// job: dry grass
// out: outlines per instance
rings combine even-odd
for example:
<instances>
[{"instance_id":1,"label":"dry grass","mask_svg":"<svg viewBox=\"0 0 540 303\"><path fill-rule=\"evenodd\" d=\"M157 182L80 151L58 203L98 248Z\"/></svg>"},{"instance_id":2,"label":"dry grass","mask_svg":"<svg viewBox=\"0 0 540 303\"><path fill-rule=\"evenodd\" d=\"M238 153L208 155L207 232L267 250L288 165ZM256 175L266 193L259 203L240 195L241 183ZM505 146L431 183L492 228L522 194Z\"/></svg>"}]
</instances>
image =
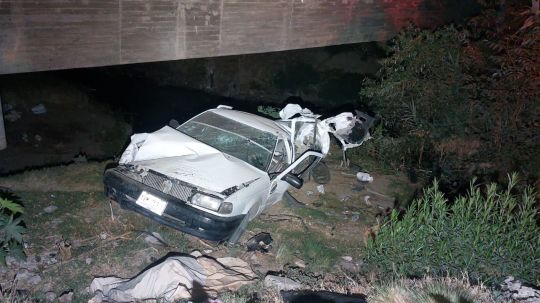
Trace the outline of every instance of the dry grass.
<instances>
[{"instance_id":1,"label":"dry grass","mask_svg":"<svg viewBox=\"0 0 540 303\"><path fill-rule=\"evenodd\" d=\"M496 303L495 299L489 289L482 285L471 285L467 276L460 278L453 278L449 277L436 279L428 277L414 280L408 279L401 279L392 283L382 286L376 287L368 301L371 303L464 303Z\"/></svg>"},{"instance_id":2,"label":"dry grass","mask_svg":"<svg viewBox=\"0 0 540 303\"><path fill-rule=\"evenodd\" d=\"M12 191L52 192L97 192L103 190L102 177L107 162L94 162L92 163L75 163L63 166L58 166L32 170L17 174L0 178L0 188L4 187Z\"/></svg>"}]
</instances>

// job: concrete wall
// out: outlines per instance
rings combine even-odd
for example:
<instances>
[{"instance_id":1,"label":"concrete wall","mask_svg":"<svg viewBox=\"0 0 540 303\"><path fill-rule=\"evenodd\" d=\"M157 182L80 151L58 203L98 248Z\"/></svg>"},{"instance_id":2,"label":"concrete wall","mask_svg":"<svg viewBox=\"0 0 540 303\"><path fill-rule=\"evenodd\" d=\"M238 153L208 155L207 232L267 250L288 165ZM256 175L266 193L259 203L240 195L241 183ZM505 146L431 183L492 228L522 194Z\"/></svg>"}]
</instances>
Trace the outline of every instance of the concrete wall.
<instances>
[{"instance_id":1,"label":"concrete wall","mask_svg":"<svg viewBox=\"0 0 540 303\"><path fill-rule=\"evenodd\" d=\"M473 0L138 0L0 0L0 74L157 61L266 52L386 39L409 21L422 25L431 25L461 15Z\"/></svg>"}]
</instances>

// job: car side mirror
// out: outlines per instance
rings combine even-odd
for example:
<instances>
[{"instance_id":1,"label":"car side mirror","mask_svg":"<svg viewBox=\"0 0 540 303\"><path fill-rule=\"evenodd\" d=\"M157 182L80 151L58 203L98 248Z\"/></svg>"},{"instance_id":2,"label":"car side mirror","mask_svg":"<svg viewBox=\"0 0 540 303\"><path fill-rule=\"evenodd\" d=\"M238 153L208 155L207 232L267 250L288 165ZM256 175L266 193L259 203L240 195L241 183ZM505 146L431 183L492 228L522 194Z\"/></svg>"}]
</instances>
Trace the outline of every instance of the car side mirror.
<instances>
[{"instance_id":1,"label":"car side mirror","mask_svg":"<svg viewBox=\"0 0 540 303\"><path fill-rule=\"evenodd\" d=\"M297 176L291 173L287 174L281 179L283 180L292 186L298 189L300 189L303 185L303 180Z\"/></svg>"},{"instance_id":2,"label":"car side mirror","mask_svg":"<svg viewBox=\"0 0 540 303\"><path fill-rule=\"evenodd\" d=\"M169 126L175 129L179 127L180 125L180 123L175 119L171 119L169 122Z\"/></svg>"}]
</instances>

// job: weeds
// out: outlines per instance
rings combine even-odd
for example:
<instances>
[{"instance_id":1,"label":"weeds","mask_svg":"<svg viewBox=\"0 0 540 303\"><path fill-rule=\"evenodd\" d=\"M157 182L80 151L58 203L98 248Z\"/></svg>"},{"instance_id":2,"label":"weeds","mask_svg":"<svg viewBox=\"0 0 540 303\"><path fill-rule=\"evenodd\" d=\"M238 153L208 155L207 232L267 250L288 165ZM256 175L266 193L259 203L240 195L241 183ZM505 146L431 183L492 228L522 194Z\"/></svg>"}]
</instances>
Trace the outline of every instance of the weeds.
<instances>
[{"instance_id":1,"label":"weeds","mask_svg":"<svg viewBox=\"0 0 540 303\"><path fill-rule=\"evenodd\" d=\"M470 285L466 277L462 279L450 278L443 278L433 279L429 277L415 280L401 279L381 286L375 287L374 293L369 302L378 303L437 303L441 302L450 303L488 303L495 302L492 294L482 285L474 286Z\"/></svg>"},{"instance_id":2,"label":"weeds","mask_svg":"<svg viewBox=\"0 0 540 303\"><path fill-rule=\"evenodd\" d=\"M423 197L413 202L405 215L400 219L397 211L393 211L388 219L381 228L375 240L368 241L365 260L377 267L383 275L401 275L418 277L426 274L439 276L449 274L454 276L467 271L473 281L482 281L493 284L505 276L513 275L537 284L540 282L540 228L536 222L538 214L532 189L528 188L522 191L516 190L517 177L513 174L509 179L508 187L504 190L499 190L495 184L488 185L483 194L480 187L471 184L468 195L458 197L452 204L447 200L439 189L437 182L424 191Z\"/></svg>"},{"instance_id":3,"label":"weeds","mask_svg":"<svg viewBox=\"0 0 540 303\"><path fill-rule=\"evenodd\" d=\"M309 230L303 232L295 231L282 231L282 241L287 247L285 252L299 254L301 258L308 262L308 266L313 270L321 270L328 269L336 263L336 261L342 254L339 247L332 247L328 244L328 240L321 234L317 232ZM286 257L283 251L281 253L280 251L281 259L291 260L293 256Z\"/></svg>"},{"instance_id":4,"label":"weeds","mask_svg":"<svg viewBox=\"0 0 540 303\"><path fill-rule=\"evenodd\" d=\"M24 212L24 207L8 199L0 198L0 262L5 265L5 259L8 255L21 258L25 256L22 247L22 234L25 233L26 229L23 225L21 214Z\"/></svg>"}]
</instances>

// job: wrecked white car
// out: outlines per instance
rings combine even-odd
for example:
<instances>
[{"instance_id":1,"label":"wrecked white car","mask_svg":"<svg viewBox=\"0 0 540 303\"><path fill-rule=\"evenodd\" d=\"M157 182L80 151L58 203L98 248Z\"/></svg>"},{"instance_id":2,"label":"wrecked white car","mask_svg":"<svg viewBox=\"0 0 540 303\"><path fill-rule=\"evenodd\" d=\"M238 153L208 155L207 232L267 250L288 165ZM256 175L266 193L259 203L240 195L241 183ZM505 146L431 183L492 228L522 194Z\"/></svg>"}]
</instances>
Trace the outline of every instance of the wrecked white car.
<instances>
[{"instance_id":1,"label":"wrecked white car","mask_svg":"<svg viewBox=\"0 0 540 303\"><path fill-rule=\"evenodd\" d=\"M328 151L330 142L329 133L343 132L343 127L336 127L340 121L322 121L308 110L295 105L286 107L280 114L282 119L274 121L263 117L222 106L201 113L181 125L166 126L156 132L132 135L130 144L124 152L117 167L106 170L104 177L106 195L125 208L133 210L169 226L204 239L216 241L227 240L234 243L240 238L248 222L268 207L281 200L289 186L300 188L310 169L320 161ZM362 122L351 114L348 118L351 126ZM363 137L352 144L361 144L369 135L367 127Z\"/></svg>"}]
</instances>

